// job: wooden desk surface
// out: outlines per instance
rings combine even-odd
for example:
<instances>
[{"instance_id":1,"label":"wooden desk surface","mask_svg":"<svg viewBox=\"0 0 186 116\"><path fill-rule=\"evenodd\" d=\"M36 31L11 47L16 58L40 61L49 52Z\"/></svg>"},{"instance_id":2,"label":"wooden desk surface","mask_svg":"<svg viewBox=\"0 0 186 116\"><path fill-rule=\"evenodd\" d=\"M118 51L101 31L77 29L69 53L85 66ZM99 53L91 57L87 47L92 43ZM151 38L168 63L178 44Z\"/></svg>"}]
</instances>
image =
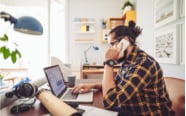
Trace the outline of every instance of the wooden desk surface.
<instances>
[{"instance_id":1,"label":"wooden desk surface","mask_svg":"<svg viewBox=\"0 0 186 116\"><path fill-rule=\"evenodd\" d=\"M3 116L41 116L45 115L49 113L45 107L41 104L39 100L38 99L34 105L34 107L30 108L29 111L24 112L15 114L11 114L10 111L10 110L13 105L13 104L4 108L0 110L0 114ZM97 91L99 92L95 92L93 98L93 103L91 104L85 103L87 104L83 104L81 105L95 106L99 108L103 108L103 102L102 91Z\"/></svg>"}]
</instances>

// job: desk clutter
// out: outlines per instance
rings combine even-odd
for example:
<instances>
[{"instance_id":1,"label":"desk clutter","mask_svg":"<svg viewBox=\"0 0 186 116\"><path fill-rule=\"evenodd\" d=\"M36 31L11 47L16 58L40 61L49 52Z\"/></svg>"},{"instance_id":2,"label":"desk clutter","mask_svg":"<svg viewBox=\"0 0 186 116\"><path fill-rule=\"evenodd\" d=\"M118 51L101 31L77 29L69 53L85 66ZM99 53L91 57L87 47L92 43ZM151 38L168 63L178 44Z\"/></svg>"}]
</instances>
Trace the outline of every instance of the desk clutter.
<instances>
[{"instance_id":1,"label":"desk clutter","mask_svg":"<svg viewBox=\"0 0 186 116\"><path fill-rule=\"evenodd\" d=\"M118 112L115 112L99 108L92 106L79 105L78 103L74 102L64 102L56 97L57 96L52 95L51 92L43 91L38 97L38 98L41 102L47 109L52 115L59 116L102 116L100 115L109 116L117 116L118 114Z\"/></svg>"},{"instance_id":2,"label":"desk clutter","mask_svg":"<svg viewBox=\"0 0 186 116\"><path fill-rule=\"evenodd\" d=\"M85 113L84 111L83 116L117 116L118 114L118 112L115 112L103 109L92 106L89 106L79 105L79 108L85 110Z\"/></svg>"},{"instance_id":3,"label":"desk clutter","mask_svg":"<svg viewBox=\"0 0 186 116\"><path fill-rule=\"evenodd\" d=\"M16 100L9 103L8 104L10 105L7 105L1 108L1 113L6 116L12 115L17 116L32 116L33 114L39 116L43 115L48 116L54 115L67 116L87 116L96 115L97 116L107 113L109 114L106 116L115 116L118 114L115 112L105 110L101 101L103 100L102 93L103 92L99 91L94 92L94 101L91 103L79 103L75 102L73 103L69 102L65 102L57 97L58 96L54 96L51 91L46 90L45 92L46 88L49 88L48 83L47 84L45 80L45 83L41 84L38 84L38 82L31 82L34 83L39 86L38 90L37 95L31 98L26 97L26 95L24 99L18 99L19 98L15 95L11 98L8 98L2 101L8 102L6 101L8 100L9 101L13 98L15 97L18 98ZM77 82L79 83L84 83L88 82L89 83L93 82L97 82L100 80L88 79L82 79ZM43 89L45 89L44 91L40 92L40 95L39 92ZM33 100L37 97L36 101ZM27 85L27 83L24 84ZM23 87L25 86L20 86Z\"/></svg>"}]
</instances>

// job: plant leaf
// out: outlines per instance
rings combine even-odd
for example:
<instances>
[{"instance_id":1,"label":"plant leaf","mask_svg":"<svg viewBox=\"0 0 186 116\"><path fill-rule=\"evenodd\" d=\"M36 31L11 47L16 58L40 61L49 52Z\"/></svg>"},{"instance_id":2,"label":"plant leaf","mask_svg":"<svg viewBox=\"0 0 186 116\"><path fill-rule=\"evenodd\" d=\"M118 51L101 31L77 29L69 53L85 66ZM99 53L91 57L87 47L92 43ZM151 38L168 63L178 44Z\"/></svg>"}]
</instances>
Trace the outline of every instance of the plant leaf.
<instances>
[{"instance_id":1,"label":"plant leaf","mask_svg":"<svg viewBox=\"0 0 186 116\"><path fill-rule=\"evenodd\" d=\"M0 40L3 41L8 41L8 37L5 33L3 37L0 37Z\"/></svg>"},{"instance_id":2,"label":"plant leaf","mask_svg":"<svg viewBox=\"0 0 186 116\"><path fill-rule=\"evenodd\" d=\"M14 64L17 60L16 56L16 52L14 50L11 54L11 59Z\"/></svg>"},{"instance_id":3,"label":"plant leaf","mask_svg":"<svg viewBox=\"0 0 186 116\"><path fill-rule=\"evenodd\" d=\"M10 52L9 48L6 48L5 46L2 48L3 58L6 59L11 55Z\"/></svg>"},{"instance_id":4,"label":"plant leaf","mask_svg":"<svg viewBox=\"0 0 186 116\"><path fill-rule=\"evenodd\" d=\"M19 57L20 59L22 56L19 50L16 49L15 52Z\"/></svg>"},{"instance_id":5,"label":"plant leaf","mask_svg":"<svg viewBox=\"0 0 186 116\"><path fill-rule=\"evenodd\" d=\"M0 53L4 53L3 52L5 48L5 46L1 46L3 47L0 47Z\"/></svg>"}]
</instances>

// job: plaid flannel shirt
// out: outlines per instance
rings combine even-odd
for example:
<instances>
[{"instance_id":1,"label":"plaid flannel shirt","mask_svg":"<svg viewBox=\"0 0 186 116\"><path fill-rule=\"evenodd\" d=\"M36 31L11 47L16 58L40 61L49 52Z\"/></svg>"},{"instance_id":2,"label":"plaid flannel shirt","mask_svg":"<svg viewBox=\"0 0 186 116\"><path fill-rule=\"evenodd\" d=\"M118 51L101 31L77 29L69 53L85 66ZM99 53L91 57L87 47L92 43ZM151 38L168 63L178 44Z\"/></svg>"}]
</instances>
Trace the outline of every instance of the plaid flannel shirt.
<instances>
[{"instance_id":1,"label":"plaid flannel shirt","mask_svg":"<svg viewBox=\"0 0 186 116\"><path fill-rule=\"evenodd\" d=\"M121 111L128 116L130 115L135 116L170 116L174 115L174 111L171 108L171 103L165 84L162 70L157 62L151 57L141 50L136 46L135 46L132 51L130 55L123 62L121 67L115 77L115 81L116 87L108 90L106 96L105 94L103 102L105 108L114 110Z\"/></svg>"}]
</instances>

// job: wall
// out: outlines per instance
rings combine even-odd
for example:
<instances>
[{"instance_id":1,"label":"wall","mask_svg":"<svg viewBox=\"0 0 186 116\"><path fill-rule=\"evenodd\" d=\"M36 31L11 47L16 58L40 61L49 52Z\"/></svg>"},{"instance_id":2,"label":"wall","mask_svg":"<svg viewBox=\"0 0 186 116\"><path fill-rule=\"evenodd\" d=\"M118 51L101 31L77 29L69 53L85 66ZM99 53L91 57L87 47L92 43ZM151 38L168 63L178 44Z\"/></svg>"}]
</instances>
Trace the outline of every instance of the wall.
<instances>
[{"instance_id":1,"label":"wall","mask_svg":"<svg viewBox=\"0 0 186 116\"><path fill-rule=\"evenodd\" d=\"M95 18L97 22L96 25L96 35L93 35L96 39L95 43L102 49L98 52L93 51L89 51L89 56L88 58L90 62L94 62L95 61L99 64L101 64L103 60L105 49L109 46L106 44L102 44L99 42L100 32L100 22L101 18L107 18L112 16L115 17L120 17L121 15L121 11L120 9L123 3L123 0L108 0L96 0L69 0L69 42L70 40L69 49L69 62L71 62L73 71L80 71L80 67L84 61L83 56L83 51L88 48L91 44L77 44L73 42L73 38L75 37L74 33L72 31L74 25L73 24L73 19L77 17L86 17ZM153 30L154 32L153 23L153 0L139 0L141 1L136 0L137 18L137 24L143 28L143 32L141 36L138 38L139 46L152 56L153 54ZM167 76L172 76L180 78L185 78L185 65L178 65L164 64L160 64L164 71L164 75Z\"/></svg>"},{"instance_id":2,"label":"wall","mask_svg":"<svg viewBox=\"0 0 186 116\"><path fill-rule=\"evenodd\" d=\"M108 44L103 44L99 42L100 37L101 19L103 18L116 17L120 17L122 13L121 11L121 7L123 3L123 0L109 0L109 3L108 0L69 0L69 43L70 41L69 48L69 61L71 64L72 70L75 71L80 71L80 67L84 61L83 51L87 49L90 45L94 45L91 43L82 44L76 43L73 40L73 39L78 37L78 34L74 34L73 31L74 26L76 26L73 23L74 18L84 17L87 18L94 18L96 21L95 28L96 26L96 32L97 33L88 35L88 37L92 37L95 39L95 43L94 44L98 45L100 49L98 52L91 50L88 53L88 59L90 63L95 62L97 62L97 64L102 64L104 59L104 55L105 51L108 46Z\"/></svg>"},{"instance_id":3,"label":"wall","mask_svg":"<svg viewBox=\"0 0 186 116\"><path fill-rule=\"evenodd\" d=\"M137 1L137 6L136 4L137 10L137 24L141 26L143 29L142 35L137 39L140 39L140 43L141 47L151 55L153 55L153 48L152 50L153 42L153 30L154 32L153 23L153 8L154 0L139 0L141 1ZM163 69L164 73L164 76L168 76L181 78L185 79L185 65L180 65L164 64L160 64Z\"/></svg>"}]
</instances>

